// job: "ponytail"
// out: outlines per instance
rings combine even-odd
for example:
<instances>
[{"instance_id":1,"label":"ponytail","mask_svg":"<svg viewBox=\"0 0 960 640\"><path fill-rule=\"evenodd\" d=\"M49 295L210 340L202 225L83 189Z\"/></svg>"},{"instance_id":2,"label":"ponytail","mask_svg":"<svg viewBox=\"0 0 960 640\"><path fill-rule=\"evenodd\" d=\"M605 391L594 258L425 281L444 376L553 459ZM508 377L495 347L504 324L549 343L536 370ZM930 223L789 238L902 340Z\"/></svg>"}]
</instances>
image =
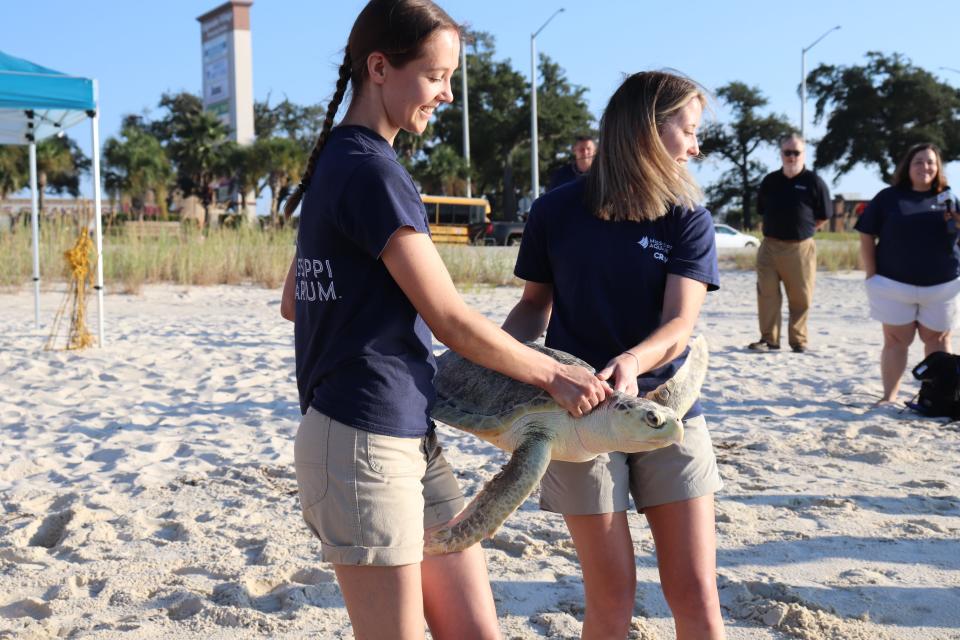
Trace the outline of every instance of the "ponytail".
<instances>
[{"instance_id":1,"label":"ponytail","mask_svg":"<svg viewBox=\"0 0 960 640\"><path fill-rule=\"evenodd\" d=\"M308 188L319 156L326 144L333 125L334 118L345 95L347 87L352 75L352 62L348 47L339 70L339 75L334 94L329 103L322 129L311 152L304 172L298 185L287 199L284 205L284 218L289 219L299 205Z\"/></svg>"}]
</instances>

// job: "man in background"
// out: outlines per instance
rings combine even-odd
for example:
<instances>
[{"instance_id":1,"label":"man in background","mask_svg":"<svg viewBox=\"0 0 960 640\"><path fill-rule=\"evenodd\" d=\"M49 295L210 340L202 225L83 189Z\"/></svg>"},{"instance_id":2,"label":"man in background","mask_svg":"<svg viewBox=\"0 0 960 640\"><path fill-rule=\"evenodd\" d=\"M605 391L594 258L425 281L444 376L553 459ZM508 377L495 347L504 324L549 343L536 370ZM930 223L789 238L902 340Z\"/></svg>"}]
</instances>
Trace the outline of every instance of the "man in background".
<instances>
[{"instance_id":1,"label":"man in background","mask_svg":"<svg viewBox=\"0 0 960 640\"><path fill-rule=\"evenodd\" d=\"M808 349L807 319L813 296L816 271L816 249L813 234L825 225L833 210L828 187L816 174L805 168L805 143L801 136L793 132L780 140L782 168L765 176L761 183L758 194L758 210L763 222L763 239L757 253L757 285L760 340L747 346L754 351L778 350L780 346L782 296L780 286L782 281L788 302L788 342L793 352L802 353Z\"/></svg>"},{"instance_id":2,"label":"man in background","mask_svg":"<svg viewBox=\"0 0 960 640\"><path fill-rule=\"evenodd\" d=\"M554 171L551 177L547 191L550 191L565 183L571 182L588 171L592 164L596 151L596 144L592 136L582 135L577 137L572 147L572 161Z\"/></svg>"}]
</instances>

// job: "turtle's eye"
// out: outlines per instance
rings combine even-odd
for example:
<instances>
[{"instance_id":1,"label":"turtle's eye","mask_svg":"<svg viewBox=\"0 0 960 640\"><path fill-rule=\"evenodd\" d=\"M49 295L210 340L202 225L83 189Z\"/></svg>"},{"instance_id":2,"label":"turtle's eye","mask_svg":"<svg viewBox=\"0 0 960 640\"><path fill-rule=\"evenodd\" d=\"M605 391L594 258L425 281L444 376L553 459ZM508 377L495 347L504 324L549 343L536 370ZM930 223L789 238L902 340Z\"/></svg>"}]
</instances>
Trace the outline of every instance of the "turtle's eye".
<instances>
[{"instance_id":1,"label":"turtle's eye","mask_svg":"<svg viewBox=\"0 0 960 640\"><path fill-rule=\"evenodd\" d=\"M646 422L653 428L660 429L663 425L663 420L660 415L656 412L651 410L646 413Z\"/></svg>"}]
</instances>

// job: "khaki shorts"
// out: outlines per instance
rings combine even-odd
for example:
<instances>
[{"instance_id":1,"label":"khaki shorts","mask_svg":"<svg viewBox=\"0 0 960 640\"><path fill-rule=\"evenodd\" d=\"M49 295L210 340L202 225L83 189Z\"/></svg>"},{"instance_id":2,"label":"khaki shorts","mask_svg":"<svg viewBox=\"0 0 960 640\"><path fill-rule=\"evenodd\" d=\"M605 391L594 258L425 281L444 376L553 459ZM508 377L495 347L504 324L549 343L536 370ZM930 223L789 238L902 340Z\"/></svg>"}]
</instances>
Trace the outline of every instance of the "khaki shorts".
<instances>
[{"instance_id":1,"label":"khaki shorts","mask_svg":"<svg viewBox=\"0 0 960 640\"><path fill-rule=\"evenodd\" d=\"M703 416L697 416L684 423L685 430L683 443L648 452L627 454L619 452L601 455L591 461L580 463L552 461L541 482L540 505L542 509L567 515L584 515L627 511L631 494L638 511L642 512L646 508L708 495L717 492L722 486L709 433Z\"/></svg>"},{"instance_id":2,"label":"khaki shorts","mask_svg":"<svg viewBox=\"0 0 960 640\"><path fill-rule=\"evenodd\" d=\"M422 438L402 438L376 434L347 426L309 407L297 432L294 451L296 474L304 520L321 542L324 561L336 564L395 566L422 562L424 529L448 522L465 506L462 492L432 433Z\"/></svg>"}]
</instances>

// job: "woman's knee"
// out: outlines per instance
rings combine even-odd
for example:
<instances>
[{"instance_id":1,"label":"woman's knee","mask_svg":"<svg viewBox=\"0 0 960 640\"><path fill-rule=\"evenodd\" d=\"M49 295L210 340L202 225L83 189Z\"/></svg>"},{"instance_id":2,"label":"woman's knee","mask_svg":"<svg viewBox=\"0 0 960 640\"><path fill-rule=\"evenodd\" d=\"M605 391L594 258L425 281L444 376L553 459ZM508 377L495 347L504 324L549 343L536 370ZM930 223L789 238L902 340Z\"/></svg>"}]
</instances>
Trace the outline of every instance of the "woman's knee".
<instances>
[{"instance_id":1,"label":"woman's knee","mask_svg":"<svg viewBox=\"0 0 960 640\"><path fill-rule=\"evenodd\" d=\"M916 322L908 325L883 325L884 349L907 349L913 341L917 331L917 327Z\"/></svg>"},{"instance_id":2,"label":"woman's knee","mask_svg":"<svg viewBox=\"0 0 960 640\"><path fill-rule=\"evenodd\" d=\"M709 618L714 609L719 606L719 601L715 576L711 575L707 576L690 575L682 579L669 584L663 584L664 595L675 617L682 618Z\"/></svg>"},{"instance_id":3,"label":"woman's knee","mask_svg":"<svg viewBox=\"0 0 960 640\"><path fill-rule=\"evenodd\" d=\"M918 327L918 333L920 338L925 345L930 346L944 345L949 343L951 336L951 330L939 331L920 325Z\"/></svg>"}]
</instances>

